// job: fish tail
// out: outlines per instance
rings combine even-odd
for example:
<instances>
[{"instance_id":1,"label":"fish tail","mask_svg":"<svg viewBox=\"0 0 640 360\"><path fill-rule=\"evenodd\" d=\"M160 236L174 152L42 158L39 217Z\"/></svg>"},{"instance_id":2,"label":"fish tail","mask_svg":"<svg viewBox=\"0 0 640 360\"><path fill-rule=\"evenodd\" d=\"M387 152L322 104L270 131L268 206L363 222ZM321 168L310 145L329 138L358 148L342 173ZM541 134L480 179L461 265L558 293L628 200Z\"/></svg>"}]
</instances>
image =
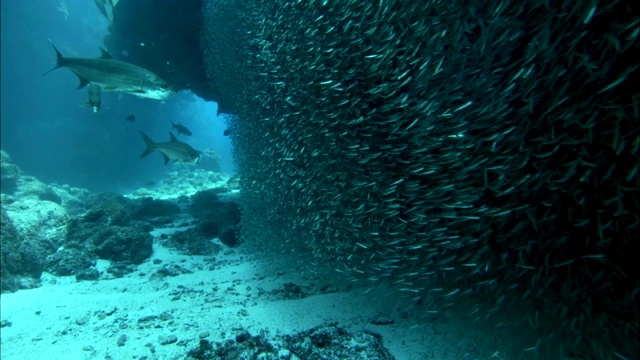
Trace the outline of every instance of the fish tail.
<instances>
[{"instance_id":1,"label":"fish tail","mask_svg":"<svg viewBox=\"0 0 640 360\"><path fill-rule=\"evenodd\" d=\"M140 131L142 137L147 147L144 152L140 155L140 159L148 155L154 151L156 147L156 143L144 133L145 132Z\"/></svg>"},{"instance_id":2,"label":"fish tail","mask_svg":"<svg viewBox=\"0 0 640 360\"><path fill-rule=\"evenodd\" d=\"M56 53L56 64L53 68L42 74L42 76L43 76L54 70L64 66L65 59L52 42L52 44L53 48Z\"/></svg>"}]
</instances>

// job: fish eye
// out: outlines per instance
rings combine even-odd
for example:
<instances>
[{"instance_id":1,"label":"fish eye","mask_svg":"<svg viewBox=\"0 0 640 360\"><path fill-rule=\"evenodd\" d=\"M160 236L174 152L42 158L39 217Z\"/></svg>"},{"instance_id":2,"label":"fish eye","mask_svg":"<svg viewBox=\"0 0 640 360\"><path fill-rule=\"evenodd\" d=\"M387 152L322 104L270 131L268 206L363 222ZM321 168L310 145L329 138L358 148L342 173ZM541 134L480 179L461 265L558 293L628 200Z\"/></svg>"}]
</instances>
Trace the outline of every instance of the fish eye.
<instances>
[{"instance_id":1,"label":"fish eye","mask_svg":"<svg viewBox=\"0 0 640 360\"><path fill-rule=\"evenodd\" d=\"M160 86L161 89L167 90L169 87L167 83L161 83Z\"/></svg>"}]
</instances>

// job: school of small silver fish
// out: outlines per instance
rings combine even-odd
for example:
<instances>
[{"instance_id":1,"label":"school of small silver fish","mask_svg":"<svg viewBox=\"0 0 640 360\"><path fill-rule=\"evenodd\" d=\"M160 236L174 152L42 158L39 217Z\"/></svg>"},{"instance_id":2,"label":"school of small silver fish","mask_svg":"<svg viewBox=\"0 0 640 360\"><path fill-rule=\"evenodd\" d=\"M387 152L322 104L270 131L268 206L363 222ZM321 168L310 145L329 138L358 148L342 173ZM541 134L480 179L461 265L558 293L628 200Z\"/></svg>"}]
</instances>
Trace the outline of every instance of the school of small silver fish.
<instances>
[{"instance_id":1,"label":"school of small silver fish","mask_svg":"<svg viewBox=\"0 0 640 360\"><path fill-rule=\"evenodd\" d=\"M482 298L468 309L470 318L487 322L501 309L515 306L529 311L526 319L544 335L522 351L528 359L567 338L565 352L600 359L638 358L640 273L633 265L640 253L640 124L639 115L640 85L640 44L640 3L625 1L437 1L275 0L237 1L224 0L204 4L206 38L202 39L212 89L224 89L219 109L232 114L228 126L242 188L244 238L255 238L274 251L308 251L317 262L336 263L335 268L362 286L392 285L413 311L419 308L434 312Z\"/></svg>"}]
</instances>

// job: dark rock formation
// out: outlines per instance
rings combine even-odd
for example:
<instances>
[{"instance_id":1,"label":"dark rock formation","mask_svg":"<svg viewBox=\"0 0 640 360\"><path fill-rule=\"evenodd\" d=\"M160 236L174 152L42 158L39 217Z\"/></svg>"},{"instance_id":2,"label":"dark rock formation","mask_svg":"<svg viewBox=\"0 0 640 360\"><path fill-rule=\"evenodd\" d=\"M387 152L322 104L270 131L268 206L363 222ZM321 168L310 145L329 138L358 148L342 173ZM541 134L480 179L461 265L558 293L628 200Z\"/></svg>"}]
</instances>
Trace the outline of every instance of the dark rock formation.
<instances>
[{"instance_id":1,"label":"dark rock formation","mask_svg":"<svg viewBox=\"0 0 640 360\"><path fill-rule=\"evenodd\" d=\"M0 149L0 192L7 194L13 194L17 188L17 184L22 172L17 165L12 162L9 155L4 151Z\"/></svg>"},{"instance_id":2,"label":"dark rock formation","mask_svg":"<svg viewBox=\"0 0 640 360\"><path fill-rule=\"evenodd\" d=\"M86 278L88 269L95 265L95 260L90 257L85 253L77 249L63 249L47 257L46 270L56 276L69 276L71 275L80 276L80 278Z\"/></svg>"},{"instance_id":3,"label":"dark rock formation","mask_svg":"<svg viewBox=\"0 0 640 360\"><path fill-rule=\"evenodd\" d=\"M240 244L240 240L238 236L238 231L237 227L229 227L224 230L219 236L220 241L224 244L230 247L234 247L239 245Z\"/></svg>"},{"instance_id":4,"label":"dark rock formation","mask_svg":"<svg viewBox=\"0 0 640 360\"><path fill-rule=\"evenodd\" d=\"M56 249L52 242L46 240L22 238L16 230L3 208L1 208L2 222L0 226L0 239L1 243L0 252L0 260L1 292L12 291L24 288L31 288L39 285L39 279L45 268L46 260L47 256L55 252Z\"/></svg>"},{"instance_id":5,"label":"dark rock formation","mask_svg":"<svg viewBox=\"0 0 640 360\"><path fill-rule=\"evenodd\" d=\"M170 1L137 0L135 1L122 1L117 6L117 18L109 27L110 34L105 38L104 42L114 58L132 63L147 68L165 80L177 90L189 90L205 100L217 101L223 92L213 93L205 80L206 75L200 43L200 36L202 25L201 0L182 1L178 2Z\"/></svg>"},{"instance_id":6,"label":"dark rock formation","mask_svg":"<svg viewBox=\"0 0 640 360\"><path fill-rule=\"evenodd\" d=\"M247 331L243 331L237 335L234 340L213 343L205 339L201 339L197 348L189 350L188 356L193 359L203 360L224 359L260 359L269 360L288 359L292 358L313 360L334 359L369 359L390 360L394 359L393 355L384 347L380 336L370 332L350 333L335 324L330 324L316 327L293 335L271 338L261 335L253 336Z\"/></svg>"},{"instance_id":7,"label":"dark rock formation","mask_svg":"<svg viewBox=\"0 0 640 360\"><path fill-rule=\"evenodd\" d=\"M165 200L159 200L148 197L133 200L134 208L132 215L132 218L138 220L145 220L157 225L166 224L170 223L175 220L175 217L181 213L180 207L173 202Z\"/></svg>"},{"instance_id":8,"label":"dark rock formation","mask_svg":"<svg viewBox=\"0 0 640 360\"><path fill-rule=\"evenodd\" d=\"M148 232L147 223L131 223L131 210L128 206L128 200L116 195L108 195L106 200L97 201L85 217L73 219L68 226L65 247L71 249L77 249L98 258L127 263L138 264L148 258L152 253L153 238ZM130 224L129 226L108 225L113 223Z\"/></svg>"},{"instance_id":9,"label":"dark rock formation","mask_svg":"<svg viewBox=\"0 0 640 360\"><path fill-rule=\"evenodd\" d=\"M86 280L90 281L93 280L97 280L100 278L101 274L97 269L93 268L89 268L87 269L78 271L76 274L76 280L79 281Z\"/></svg>"},{"instance_id":10,"label":"dark rock formation","mask_svg":"<svg viewBox=\"0 0 640 360\"><path fill-rule=\"evenodd\" d=\"M94 254L100 258L120 262L126 262L134 264L139 264L151 256L153 240L152 236L147 232L131 227L125 227L111 226L100 229L88 239L87 246Z\"/></svg>"},{"instance_id":11,"label":"dark rock formation","mask_svg":"<svg viewBox=\"0 0 640 360\"><path fill-rule=\"evenodd\" d=\"M132 218L133 208L131 201L121 195L114 193L99 193L94 196L90 202L90 207L83 219L87 222L103 225L128 226Z\"/></svg>"},{"instance_id":12,"label":"dark rock formation","mask_svg":"<svg viewBox=\"0 0 640 360\"><path fill-rule=\"evenodd\" d=\"M17 196L21 198L33 198L39 200L46 201L50 201L58 204L62 204L61 198L51 187L35 178L35 177L22 175L20 178L18 184L19 189L16 193Z\"/></svg>"},{"instance_id":13,"label":"dark rock formation","mask_svg":"<svg viewBox=\"0 0 640 360\"><path fill-rule=\"evenodd\" d=\"M240 206L235 201L222 201L220 195L228 191L222 188L217 188L198 192L191 197L191 203L189 209L189 213L198 220L196 227L197 231L203 236L208 237L213 237L217 236L225 245L233 247L238 245L240 241L237 235L238 227L240 222L241 214Z\"/></svg>"},{"instance_id":14,"label":"dark rock formation","mask_svg":"<svg viewBox=\"0 0 640 360\"><path fill-rule=\"evenodd\" d=\"M106 272L112 275L116 278L120 278L135 271L138 268L134 265L127 262L121 262L115 261L110 264Z\"/></svg>"},{"instance_id":15,"label":"dark rock formation","mask_svg":"<svg viewBox=\"0 0 640 360\"><path fill-rule=\"evenodd\" d=\"M221 247L211 241L213 237L204 236L197 228L191 228L186 230L177 232L171 235L168 240L163 242L163 245L177 249L183 253L191 255L214 255L221 251Z\"/></svg>"}]
</instances>

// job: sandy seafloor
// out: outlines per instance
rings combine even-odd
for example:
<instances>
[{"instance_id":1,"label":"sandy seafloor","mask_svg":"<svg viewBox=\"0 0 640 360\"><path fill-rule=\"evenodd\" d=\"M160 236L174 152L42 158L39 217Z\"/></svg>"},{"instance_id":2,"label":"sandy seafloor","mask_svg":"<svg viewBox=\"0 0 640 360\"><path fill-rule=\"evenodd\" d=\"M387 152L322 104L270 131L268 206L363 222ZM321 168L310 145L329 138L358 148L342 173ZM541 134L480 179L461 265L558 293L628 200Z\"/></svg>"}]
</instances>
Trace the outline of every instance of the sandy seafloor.
<instances>
[{"instance_id":1,"label":"sandy seafloor","mask_svg":"<svg viewBox=\"0 0 640 360\"><path fill-rule=\"evenodd\" d=\"M196 348L201 336L212 342L233 339L239 333L245 330L256 336L265 330L268 336L296 333L323 324L334 322L351 332L372 331L381 335L385 347L399 360L444 359L503 359L530 358L522 353L527 340L517 341L518 331L505 325L498 328L489 328L456 315L454 311L418 321L394 316L393 297L376 296L372 293L384 293L384 285L372 292L365 288L336 286L337 292L319 292L319 288L329 284L323 278L302 270L302 266L286 258L268 259L261 258L242 245L226 249L215 256L186 256L155 243L152 257L139 266L137 271L120 278L77 282L74 277L57 277L44 273L41 287L1 295L2 320L11 321L11 326L1 328L1 359L145 359L185 359L188 349ZM282 295L283 284L295 283L312 295L299 299L292 299ZM152 275L164 265L190 271L177 276L160 278ZM395 323L388 325L373 325L370 320L381 316L393 318ZM161 346L159 337L175 335L177 342ZM155 229L152 234L170 233L178 229ZM100 259L97 267L103 271L109 263ZM124 344L120 347L117 339L126 336ZM138 321L150 316L157 317L147 321Z\"/></svg>"}]
</instances>

